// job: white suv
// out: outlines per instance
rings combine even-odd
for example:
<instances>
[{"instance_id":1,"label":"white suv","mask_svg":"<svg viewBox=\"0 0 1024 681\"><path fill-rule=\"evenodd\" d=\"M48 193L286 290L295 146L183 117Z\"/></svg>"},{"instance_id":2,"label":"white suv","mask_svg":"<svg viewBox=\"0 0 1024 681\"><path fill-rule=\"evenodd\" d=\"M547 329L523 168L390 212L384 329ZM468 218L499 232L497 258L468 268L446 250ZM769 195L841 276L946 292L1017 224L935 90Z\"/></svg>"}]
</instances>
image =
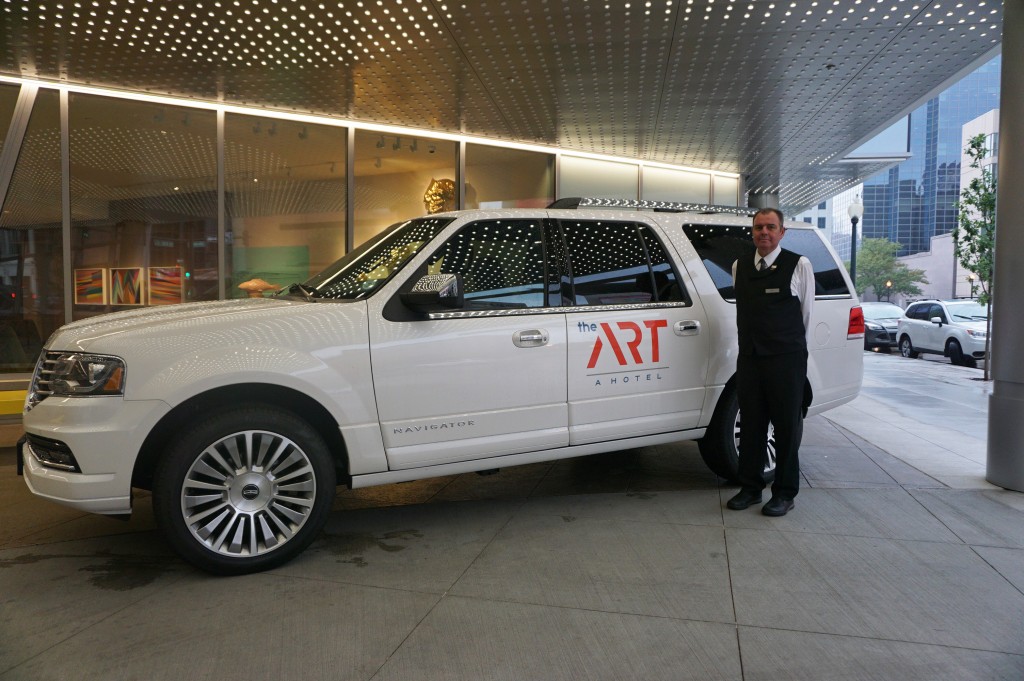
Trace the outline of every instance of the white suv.
<instances>
[{"instance_id":1,"label":"white suv","mask_svg":"<svg viewBox=\"0 0 1024 681\"><path fill-rule=\"evenodd\" d=\"M323 526L338 484L360 487L489 469L688 439L699 439L702 457L718 475L736 476L737 403L733 379L737 351L731 268L736 257L752 257L750 211L641 212L635 209L673 206L616 202L627 210L598 209L603 200L576 200L571 208L466 211L432 215L395 225L312 278L272 298L189 304L116 313L67 324L46 341L26 402L19 464L33 493L73 507L103 514L130 514L133 488L152 489L155 517L175 551L211 573L234 574L272 568L304 550ZM812 415L855 398L862 382L863 317L844 268L818 230L790 222L783 245L811 258L817 290L808 373L808 402Z\"/></svg>"},{"instance_id":2,"label":"white suv","mask_svg":"<svg viewBox=\"0 0 1024 681\"><path fill-rule=\"evenodd\" d=\"M914 358L921 353L932 353L948 356L953 364L965 366L976 366L976 360L984 358L987 335L987 310L974 300L928 300L916 302L910 305L898 323L897 336L900 350L903 357Z\"/></svg>"}]
</instances>

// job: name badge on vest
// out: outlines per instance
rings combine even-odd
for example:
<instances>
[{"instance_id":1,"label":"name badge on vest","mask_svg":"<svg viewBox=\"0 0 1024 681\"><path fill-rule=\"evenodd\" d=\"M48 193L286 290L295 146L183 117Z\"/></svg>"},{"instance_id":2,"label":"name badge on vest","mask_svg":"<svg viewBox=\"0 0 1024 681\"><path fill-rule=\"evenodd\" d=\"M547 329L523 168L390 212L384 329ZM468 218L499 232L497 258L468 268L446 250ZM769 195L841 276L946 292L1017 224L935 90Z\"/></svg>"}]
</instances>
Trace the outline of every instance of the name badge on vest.
<instances>
[{"instance_id":1,"label":"name badge on vest","mask_svg":"<svg viewBox=\"0 0 1024 681\"><path fill-rule=\"evenodd\" d=\"M779 288L768 288L764 290L766 294L777 294L781 291L780 290Z\"/></svg>"}]
</instances>

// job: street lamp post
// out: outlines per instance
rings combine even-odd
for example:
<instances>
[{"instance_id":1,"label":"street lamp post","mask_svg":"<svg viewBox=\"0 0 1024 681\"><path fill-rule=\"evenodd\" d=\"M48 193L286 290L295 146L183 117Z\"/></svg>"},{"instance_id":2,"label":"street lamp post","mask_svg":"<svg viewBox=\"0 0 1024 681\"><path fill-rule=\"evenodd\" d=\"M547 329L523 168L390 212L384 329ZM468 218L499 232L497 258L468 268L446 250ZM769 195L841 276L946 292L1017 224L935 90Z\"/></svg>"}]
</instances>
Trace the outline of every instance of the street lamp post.
<instances>
[{"instance_id":1,"label":"street lamp post","mask_svg":"<svg viewBox=\"0 0 1024 681\"><path fill-rule=\"evenodd\" d=\"M891 302L891 292L893 283L890 279L885 282L887 302Z\"/></svg>"},{"instance_id":2,"label":"street lamp post","mask_svg":"<svg viewBox=\"0 0 1024 681\"><path fill-rule=\"evenodd\" d=\"M850 267L849 274L856 292L856 261L857 239L857 226L863 214L864 207L858 195L848 208L848 214L850 218L852 226L851 233L851 246Z\"/></svg>"},{"instance_id":3,"label":"street lamp post","mask_svg":"<svg viewBox=\"0 0 1024 681\"><path fill-rule=\"evenodd\" d=\"M973 273L969 273L968 278L970 286L970 297L972 300L975 298L976 288L975 280L977 279L977 275Z\"/></svg>"}]
</instances>

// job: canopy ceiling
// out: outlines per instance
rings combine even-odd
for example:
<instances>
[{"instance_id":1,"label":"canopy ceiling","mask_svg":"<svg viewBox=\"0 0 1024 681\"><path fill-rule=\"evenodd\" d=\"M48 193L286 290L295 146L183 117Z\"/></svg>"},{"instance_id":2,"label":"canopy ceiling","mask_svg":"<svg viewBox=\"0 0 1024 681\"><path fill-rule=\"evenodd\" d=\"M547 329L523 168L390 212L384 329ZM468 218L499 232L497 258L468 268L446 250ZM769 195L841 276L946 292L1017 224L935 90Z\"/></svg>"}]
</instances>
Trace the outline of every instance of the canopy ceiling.
<instances>
[{"instance_id":1,"label":"canopy ceiling","mask_svg":"<svg viewBox=\"0 0 1024 681\"><path fill-rule=\"evenodd\" d=\"M801 209L844 190L890 165L884 160L842 161L848 151L999 50L1003 5L995 0L963 0L476 0L464 3L435 0L201 0L169 2L158 0L5 0L0 9L0 74L324 115L362 122L408 126L742 174L749 192L778 194L785 210Z\"/></svg>"}]
</instances>

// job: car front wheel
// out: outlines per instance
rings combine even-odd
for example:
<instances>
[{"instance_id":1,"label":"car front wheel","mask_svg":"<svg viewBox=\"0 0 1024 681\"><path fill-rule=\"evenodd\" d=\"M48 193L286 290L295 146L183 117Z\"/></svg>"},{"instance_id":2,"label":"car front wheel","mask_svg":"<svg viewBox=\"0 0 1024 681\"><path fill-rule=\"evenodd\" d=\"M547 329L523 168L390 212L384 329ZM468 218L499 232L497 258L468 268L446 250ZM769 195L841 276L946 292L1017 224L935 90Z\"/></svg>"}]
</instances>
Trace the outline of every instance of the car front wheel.
<instances>
[{"instance_id":1,"label":"car front wheel","mask_svg":"<svg viewBox=\"0 0 1024 681\"><path fill-rule=\"evenodd\" d=\"M731 482L737 482L738 472L741 415L736 390L729 388L720 398L712 419L703 438L698 441L699 451L704 462L715 474ZM776 463L774 428L770 423L769 427L764 476L766 484L770 484L774 479Z\"/></svg>"},{"instance_id":2,"label":"car front wheel","mask_svg":"<svg viewBox=\"0 0 1024 681\"><path fill-rule=\"evenodd\" d=\"M299 554L309 545L325 524L335 493L335 470L327 448L319 434L298 416L263 405L246 405L212 414L169 446L157 469L153 492L154 513L159 526L174 550L188 562L211 573L225 575L255 572L278 566Z\"/></svg>"},{"instance_id":3,"label":"car front wheel","mask_svg":"<svg viewBox=\"0 0 1024 681\"><path fill-rule=\"evenodd\" d=\"M909 337L907 336L903 336L900 341L899 345L901 356L908 358L917 358L919 353L913 349L913 346Z\"/></svg>"},{"instance_id":4,"label":"car front wheel","mask_svg":"<svg viewBox=\"0 0 1024 681\"><path fill-rule=\"evenodd\" d=\"M947 342L946 353L952 364L960 366L971 367L977 366L973 357L968 356L963 353L960 343L955 339L951 339Z\"/></svg>"}]
</instances>

